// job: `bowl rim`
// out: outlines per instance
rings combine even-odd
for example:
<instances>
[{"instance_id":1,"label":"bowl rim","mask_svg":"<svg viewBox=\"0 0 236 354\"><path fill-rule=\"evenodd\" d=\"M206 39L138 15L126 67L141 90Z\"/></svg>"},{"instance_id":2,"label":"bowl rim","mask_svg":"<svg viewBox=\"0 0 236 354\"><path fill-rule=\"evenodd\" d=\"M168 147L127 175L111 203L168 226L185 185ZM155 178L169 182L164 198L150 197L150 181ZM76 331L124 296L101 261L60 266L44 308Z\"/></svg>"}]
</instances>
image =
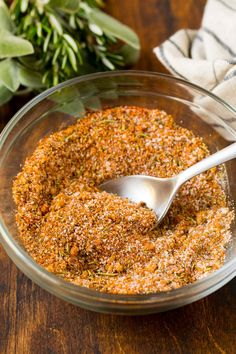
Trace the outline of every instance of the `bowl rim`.
<instances>
[{"instance_id":1,"label":"bowl rim","mask_svg":"<svg viewBox=\"0 0 236 354\"><path fill-rule=\"evenodd\" d=\"M0 239L1 243L5 245L8 250L11 249L17 258L23 262L31 272L36 273L50 286L68 290L71 295L76 294L80 294L89 298L114 303L122 303L126 305L133 301L140 304L149 303L168 302L188 296L193 297L207 289L214 287L217 283L218 276L227 271L235 264L235 268L230 274L236 271L236 257L225 264L219 269L201 279L180 288L167 291L144 294L136 294L132 295L126 294L117 294L105 293L92 289L68 282L48 271L37 263L20 245L7 230L1 215L0 216ZM162 73L139 70L122 70L118 71L94 73L81 76L68 80L44 91L32 99L21 108L11 119L0 134L0 152L11 131L24 115L26 113L37 104L50 95L59 90L73 85L79 83L106 77L127 76L135 76L156 78L160 78L180 83L202 93L203 94L210 97L236 116L236 109L216 95L197 85L181 78ZM236 138L236 132L219 118L227 127ZM204 287L210 282L212 282L211 286ZM4 157L3 155L0 159L0 164ZM38 283L32 276L33 280Z\"/></svg>"}]
</instances>

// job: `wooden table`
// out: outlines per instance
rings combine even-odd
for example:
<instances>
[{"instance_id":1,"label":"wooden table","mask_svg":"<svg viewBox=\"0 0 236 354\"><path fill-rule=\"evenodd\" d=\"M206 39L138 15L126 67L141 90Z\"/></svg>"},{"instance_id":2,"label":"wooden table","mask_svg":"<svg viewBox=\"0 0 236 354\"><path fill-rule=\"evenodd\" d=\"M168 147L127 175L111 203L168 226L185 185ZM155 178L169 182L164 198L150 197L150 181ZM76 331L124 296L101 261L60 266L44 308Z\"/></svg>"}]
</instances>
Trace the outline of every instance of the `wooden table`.
<instances>
[{"instance_id":1,"label":"wooden table","mask_svg":"<svg viewBox=\"0 0 236 354\"><path fill-rule=\"evenodd\" d=\"M220 290L202 300L182 308L159 314L140 317L120 317L93 313L74 306L60 300L43 290L26 278L0 249L0 353L17 354L105 353L109 354L124 353L130 354L135 353L236 353L236 278ZM112 14L134 28L140 36L142 47L141 58L136 68L155 71L165 71L152 52L152 48L160 43L166 38L180 28L186 27L195 28L199 26L204 6L205 0L126 0L121 1L109 0L107 10ZM15 100L0 110L1 116L0 121L3 125L23 102Z\"/></svg>"}]
</instances>

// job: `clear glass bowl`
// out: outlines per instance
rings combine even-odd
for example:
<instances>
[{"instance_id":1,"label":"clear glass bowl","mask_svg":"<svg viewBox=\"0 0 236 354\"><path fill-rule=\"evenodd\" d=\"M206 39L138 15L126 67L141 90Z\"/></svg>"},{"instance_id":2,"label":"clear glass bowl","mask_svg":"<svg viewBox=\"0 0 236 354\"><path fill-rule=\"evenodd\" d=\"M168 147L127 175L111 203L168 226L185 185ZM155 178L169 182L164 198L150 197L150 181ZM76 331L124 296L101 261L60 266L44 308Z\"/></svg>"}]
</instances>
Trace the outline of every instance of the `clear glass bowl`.
<instances>
[{"instance_id":1,"label":"clear glass bowl","mask_svg":"<svg viewBox=\"0 0 236 354\"><path fill-rule=\"evenodd\" d=\"M44 92L25 105L11 120L5 128L0 137L0 167L1 185L0 222L1 242L6 251L13 261L29 278L51 293L73 304L92 310L100 312L123 314L144 314L157 312L179 307L197 300L213 292L231 280L236 273L236 226L232 225L233 239L229 248L226 261L223 267L206 277L192 284L172 291L142 295L115 295L102 293L66 282L50 273L37 264L33 260L24 250L18 238L15 220L15 207L11 193L13 179L20 170L25 159L35 148L40 138L71 124L88 111L122 105L132 105L150 108L160 108L174 115L178 123L203 137L212 152L224 147L236 139L236 134L232 128L236 121L236 110L217 97L195 85L168 75L153 73L133 71L93 74L70 80ZM236 198L236 185L235 181L236 167L236 159L226 164L227 177L228 181L225 186L230 202L234 203Z\"/></svg>"}]
</instances>

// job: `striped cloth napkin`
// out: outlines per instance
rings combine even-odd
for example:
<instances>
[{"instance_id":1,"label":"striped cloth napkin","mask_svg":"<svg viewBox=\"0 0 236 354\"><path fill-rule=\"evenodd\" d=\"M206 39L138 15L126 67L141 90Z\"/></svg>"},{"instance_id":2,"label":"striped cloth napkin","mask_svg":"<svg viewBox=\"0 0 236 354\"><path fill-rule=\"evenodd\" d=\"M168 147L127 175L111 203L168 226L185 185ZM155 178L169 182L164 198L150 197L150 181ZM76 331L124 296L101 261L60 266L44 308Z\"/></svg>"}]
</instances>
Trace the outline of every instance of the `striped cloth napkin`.
<instances>
[{"instance_id":1,"label":"striped cloth napkin","mask_svg":"<svg viewBox=\"0 0 236 354\"><path fill-rule=\"evenodd\" d=\"M205 9L200 30L181 29L162 44L154 49L154 52L160 61L175 75L190 81L212 92L231 104L236 108L236 0L208 0ZM236 122L233 127L236 129Z\"/></svg>"}]
</instances>

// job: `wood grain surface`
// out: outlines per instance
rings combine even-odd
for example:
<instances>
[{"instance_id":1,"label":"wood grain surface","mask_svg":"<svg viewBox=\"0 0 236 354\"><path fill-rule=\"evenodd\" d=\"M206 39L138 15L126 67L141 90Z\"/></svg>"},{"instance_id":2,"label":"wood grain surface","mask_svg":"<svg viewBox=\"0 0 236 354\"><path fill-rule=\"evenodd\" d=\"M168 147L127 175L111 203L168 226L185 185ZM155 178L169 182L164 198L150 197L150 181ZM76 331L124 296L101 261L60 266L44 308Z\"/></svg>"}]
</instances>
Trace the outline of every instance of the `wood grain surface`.
<instances>
[{"instance_id":1,"label":"wood grain surface","mask_svg":"<svg viewBox=\"0 0 236 354\"><path fill-rule=\"evenodd\" d=\"M179 309L160 314L138 317L131 317L97 314L79 308L62 301L51 295L34 284L21 273L9 259L1 248L0 251L0 354L21 354L108 353L146 353L236 353L236 278L218 291L202 300ZM177 30L181 28L198 28L206 0L110 0L107 7L107 11L135 29L140 36L142 47L142 56L135 68L156 71L165 71L152 52L152 48L160 43ZM15 111L25 102L20 98L0 109L0 123L2 128Z\"/></svg>"}]
</instances>

